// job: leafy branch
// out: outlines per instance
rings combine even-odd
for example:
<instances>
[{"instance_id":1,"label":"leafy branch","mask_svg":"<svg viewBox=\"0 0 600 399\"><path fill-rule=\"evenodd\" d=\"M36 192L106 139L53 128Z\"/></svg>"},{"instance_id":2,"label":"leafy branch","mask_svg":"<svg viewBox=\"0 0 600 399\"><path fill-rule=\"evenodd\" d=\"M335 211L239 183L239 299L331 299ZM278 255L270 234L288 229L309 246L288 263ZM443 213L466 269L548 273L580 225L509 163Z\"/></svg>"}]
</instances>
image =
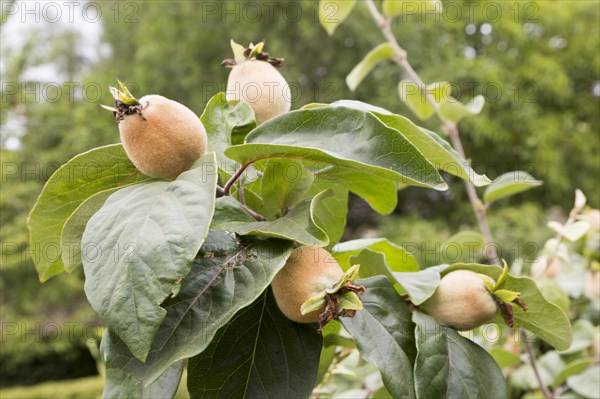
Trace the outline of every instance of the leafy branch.
<instances>
[{"instance_id":1,"label":"leafy branch","mask_svg":"<svg viewBox=\"0 0 600 399\"><path fill-rule=\"evenodd\" d=\"M444 117L440 111L440 107L427 87L416 71L412 67L407 58L407 53L399 44L392 31L392 27L393 17L386 18L380 13L372 0L365 0L371 14L382 33L394 51L393 61L401 67L419 87L424 94L426 99L442 122L445 130L450 137L452 145L461 157L465 158L465 152L460 138L458 124ZM478 196L474 184L467 179L463 179L468 197L476 217L483 236L486 243L487 256L496 264L502 266L494 243L492 234L488 224L486 212L487 210Z\"/></svg>"}]
</instances>

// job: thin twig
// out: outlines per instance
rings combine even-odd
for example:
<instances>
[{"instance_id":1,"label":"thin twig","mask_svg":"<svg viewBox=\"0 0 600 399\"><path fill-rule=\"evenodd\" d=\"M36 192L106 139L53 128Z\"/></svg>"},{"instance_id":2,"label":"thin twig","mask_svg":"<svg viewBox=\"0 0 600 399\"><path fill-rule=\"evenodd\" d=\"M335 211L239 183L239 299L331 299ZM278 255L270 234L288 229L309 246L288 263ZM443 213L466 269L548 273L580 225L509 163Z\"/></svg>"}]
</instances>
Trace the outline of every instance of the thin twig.
<instances>
[{"instance_id":1,"label":"thin twig","mask_svg":"<svg viewBox=\"0 0 600 399\"><path fill-rule=\"evenodd\" d=\"M521 338L521 342L522 342L528 355L529 362L534 372L534 374L544 398L549 399L554 399L554 397L543 382L539 369L537 365L535 354L533 348L528 340L525 330L519 328Z\"/></svg>"},{"instance_id":2,"label":"thin twig","mask_svg":"<svg viewBox=\"0 0 600 399\"><path fill-rule=\"evenodd\" d=\"M228 181L225 185L223 189L223 195L227 196L228 195L230 194L230 190L233 185L242 175L245 170L251 165L253 161L249 161L241 166Z\"/></svg>"},{"instance_id":3,"label":"thin twig","mask_svg":"<svg viewBox=\"0 0 600 399\"><path fill-rule=\"evenodd\" d=\"M462 158L466 159L462 143L460 139L458 126L455 122L445 119L440 113L440 109L439 104L428 90L425 84L418 74L412 67L408 60L406 51L400 46L392 31L391 24L392 20L384 18L378 10L373 0L365 0L373 18L384 36L394 50L394 55L393 59L420 88L426 99L430 104L439 118L442 122L451 140L452 145ZM478 222L482 234L486 243L487 258L497 265L502 265L498 256L496 247L487 221L486 208L478 197L475 187L469 180L463 179L466 189L468 197Z\"/></svg>"},{"instance_id":4,"label":"thin twig","mask_svg":"<svg viewBox=\"0 0 600 399\"><path fill-rule=\"evenodd\" d=\"M240 202L241 205L255 220L260 221L265 221L266 219L264 217L257 213L245 204Z\"/></svg>"}]
</instances>

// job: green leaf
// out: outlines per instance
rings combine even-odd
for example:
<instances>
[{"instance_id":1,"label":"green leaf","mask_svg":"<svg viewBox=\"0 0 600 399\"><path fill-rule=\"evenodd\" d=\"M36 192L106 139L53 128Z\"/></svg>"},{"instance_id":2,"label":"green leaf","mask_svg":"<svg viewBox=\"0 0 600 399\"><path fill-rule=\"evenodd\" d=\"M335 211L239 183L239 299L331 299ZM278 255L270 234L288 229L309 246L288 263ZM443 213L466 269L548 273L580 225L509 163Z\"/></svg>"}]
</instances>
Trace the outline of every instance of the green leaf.
<instances>
[{"instance_id":1,"label":"green leaf","mask_svg":"<svg viewBox=\"0 0 600 399\"><path fill-rule=\"evenodd\" d=\"M333 191L327 190L310 199L304 200L283 217L272 221L254 221L254 219L249 219L241 222L243 209L237 201L218 199L217 204L215 218L218 222L213 223L213 228L234 232L241 235L254 235L284 239L298 242L304 245L326 246L329 242L327 235L320 227L315 220L315 211L320 202L332 195ZM228 219L228 215L235 215L235 219Z\"/></svg>"},{"instance_id":2,"label":"green leaf","mask_svg":"<svg viewBox=\"0 0 600 399\"><path fill-rule=\"evenodd\" d=\"M230 233L221 231L211 231L193 263L191 272L181 283L180 291L176 297L167 299L163 304L167 314L157 333L145 363L135 358L118 336L111 331L103 343L107 374L109 369L118 369L131 377L131 381L141 381L154 382L173 362L197 355L210 345L218 330L229 322L236 313L256 300L268 286L275 275L284 265L292 249L290 241L255 239L248 237L239 238ZM124 393L129 387L120 386Z\"/></svg>"},{"instance_id":3,"label":"green leaf","mask_svg":"<svg viewBox=\"0 0 600 399\"><path fill-rule=\"evenodd\" d=\"M337 166L332 166L321 169L317 172L315 178L318 183L333 185L342 184L346 186L350 191L364 199L376 212L386 215L394 211L397 205L397 185L394 180L383 178L369 174L357 172L351 169Z\"/></svg>"},{"instance_id":4,"label":"green leaf","mask_svg":"<svg viewBox=\"0 0 600 399\"><path fill-rule=\"evenodd\" d=\"M440 270L446 266L442 265L443 266L432 267L416 272L393 273L394 277L409 296L412 303L416 305L420 305L432 296L441 279L440 274Z\"/></svg>"},{"instance_id":5,"label":"green leaf","mask_svg":"<svg viewBox=\"0 0 600 399\"><path fill-rule=\"evenodd\" d=\"M330 184L325 182L317 177L311 188L307 193L307 196L314 196L327 189L331 190L332 195L321 199L316 205L314 209L314 219L316 224L325 232L329 239L330 244L338 242L345 231L348 208L348 190L343 184Z\"/></svg>"},{"instance_id":6,"label":"green leaf","mask_svg":"<svg viewBox=\"0 0 600 399\"><path fill-rule=\"evenodd\" d=\"M545 277L538 281L538 287L546 299L550 302L558 306L566 313L564 314L568 314L570 307L570 300L569 296L557 282L554 278L549 278Z\"/></svg>"},{"instance_id":7,"label":"green leaf","mask_svg":"<svg viewBox=\"0 0 600 399\"><path fill-rule=\"evenodd\" d=\"M590 222L581 220L583 221L578 221L564 225L558 222L554 221L549 221L546 225L570 241L575 242L585 235L591 227Z\"/></svg>"},{"instance_id":8,"label":"green leaf","mask_svg":"<svg viewBox=\"0 0 600 399\"><path fill-rule=\"evenodd\" d=\"M215 211L210 227L211 230L227 230L229 225L242 225L255 222L255 220L241 205L237 200L230 196L224 196L215 200Z\"/></svg>"},{"instance_id":9,"label":"green leaf","mask_svg":"<svg viewBox=\"0 0 600 399\"><path fill-rule=\"evenodd\" d=\"M401 81L398 86L399 97L418 118L422 120L427 120L436 112L429 102L425 94L416 83L409 81ZM450 95L451 88L449 83L445 82L438 82L428 85L426 88L427 92L431 94L432 98L438 103L445 97Z\"/></svg>"},{"instance_id":10,"label":"green leaf","mask_svg":"<svg viewBox=\"0 0 600 399\"><path fill-rule=\"evenodd\" d=\"M490 355L496 362L500 368L512 367L517 366L521 364L521 360L519 355L502 348L495 346L489 350Z\"/></svg>"},{"instance_id":11,"label":"green leaf","mask_svg":"<svg viewBox=\"0 0 600 399\"><path fill-rule=\"evenodd\" d=\"M244 136L257 125L254 119L254 113L251 107L245 101L227 101L225 93L218 93L209 100L200 118L206 130L208 139L208 151L212 151L216 153L218 167L229 174L233 174L237 169L238 164L224 155L225 149L233 144L232 133L235 131Z\"/></svg>"},{"instance_id":12,"label":"green leaf","mask_svg":"<svg viewBox=\"0 0 600 399\"><path fill-rule=\"evenodd\" d=\"M101 191L119 187L123 187L151 179L141 174L127 157L121 143L107 146L96 148L76 156L62 166L49 178L42 191L28 218L30 250L34 253L33 260L41 282L65 271L60 246L63 227L70 216L87 198Z\"/></svg>"},{"instance_id":13,"label":"green leaf","mask_svg":"<svg viewBox=\"0 0 600 399\"><path fill-rule=\"evenodd\" d=\"M231 147L226 150L226 155L242 163L271 158L297 158L339 166L365 174L370 174L406 184L430 187L440 190L447 190L447 185L435 169L414 146L395 130L389 128L370 113L344 107L327 107L307 110L292 111L259 126L246 137L246 144Z\"/></svg>"},{"instance_id":14,"label":"green leaf","mask_svg":"<svg viewBox=\"0 0 600 399\"><path fill-rule=\"evenodd\" d=\"M333 103L329 106L335 107L342 106L366 111L370 112L374 115L387 126L396 130L401 134L423 154L429 162L438 169L472 182L477 187L489 185L491 181L487 176L478 174L470 167L470 162L464 159L452 148L450 144L437 134L431 131L419 127L407 118L394 114L387 110L357 101L341 100Z\"/></svg>"},{"instance_id":15,"label":"green leaf","mask_svg":"<svg viewBox=\"0 0 600 399\"><path fill-rule=\"evenodd\" d=\"M390 282L382 276L359 280L355 283L365 285L366 292L362 297L364 309L357 312L354 318L341 318L341 322L354 339L361 356L379 368L385 386L394 398L414 398L412 367L416 355L415 344L412 334L414 326L410 318L411 313L407 306L401 299Z\"/></svg>"},{"instance_id":16,"label":"green leaf","mask_svg":"<svg viewBox=\"0 0 600 399\"><path fill-rule=\"evenodd\" d=\"M522 171L515 171L513 172L505 173L494 180L492 184L487 187L484 193L483 198L486 203L491 203L500 199L505 198L530 189L541 185L543 183L535 179L527 173Z\"/></svg>"},{"instance_id":17,"label":"green leaf","mask_svg":"<svg viewBox=\"0 0 600 399\"><path fill-rule=\"evenodd\" d=\"M501 370L491 356L477 344L462 336L453 329L444 327L436 323L434 319L429 316L416 311L413 315L413 321L416 325L415 335L418 352L414 369L415 388L417 397L422 398L450 398L475 399L484 398L489 399L507 397L507 387Z\"/></svg>"},{"instance_id":18,"label":"green leaf","mask_svg":"<svg viewBox=\"0 0 600 399\"><path fill-rule=\"evenodd\" d=\"M466 262L471 262L481 259L481 251L485 246L485 242L481 233L474 231L462 231L455 234L443 243L440 249L440 255L441 261L445 263Z\"/></svg>"},{"instance_id":19,"label":"green leaf","mask_svg":"<svg viewBox=\"0 0 600 399\"><path fill-rule=\"evenodd\" d=\"M304 166L301 162L291 159L283 159L268 159L264 165L264 174L261 180L261 196L263 201L263 205L262 209L266 218L271 219L279 217L284 213L286 207L295 205L311 187L314 179L313 175Z\"/></svg>"},{"instance_id":20,"label":"green leaf","mask_svg":"<svg viewBox=\"0 0 600 399\"><path fill-rule=\"evenodd\" d=\"M600 365L595 365L588 367L584 372L567 378L567 384L574 392L587 398L597 398L600 391Z\"/></svg>"},{"instance_id":21,"label":"green leaf","mask_svg":"<svg viewBox=\"0 0 600 399\"><path fill-rule=\"evenodd\" d=\"M468 103L464 104L450 96L451 92L451 85L447 82L436 82L426 86L425 90L439 107L439 114L442 119L454 122L458 122L467 116L476 115L480 113L485 103L484 97L479 95L474 98ZM435 112L435 110L429 101L426 95L416 83L409 81L401 81L398 86L399 95L401 100L405 103L413 113L422 120L428 120Z\"/></svg>"},{"instance_id":22,"label":"green leaf","mask_svg":"<svg viewBox=\"0 0 600 399\"><path fill-rule=\"evenodd\" d=\"M582 319L578 319L573 322L572 330L573 334L573 340L570 346L561 352L563 354L572 354L577 353L588 348L592 346L597 332L593 324L588 320Z\"/></svg>"},{"instance_id":23,"label":"green leaf","mask_svg":"<svg viewBox=\"0 0 600 399\"><path fill-rule=\"evenodd\" d=\"M180 280L188 274L193 260L207 234L213 211L217 177L214 153L210 153L198 160L192 170L182 173L174 182L151 182L125 188L111 195L98 212L89 220L82 239L83 262L85 275L85 291L90 304L112 330L118 334L137 357L145 360L156 332L167 312L159 306L179 285Z\"/></svg>"},{"instance_id":24,"label":"green leaf","mask_svg":"<svg viewBox=\"0 0 600 399\"><path fill-rule=\"evenodd\" d=\"M295 398L308 397L314 387L322 344L322 338L316 331L314 326L294 323L286 318L279 310L270 290L262 295L251 305L238 312L230 322L219 330L211 343L203 352L188 361L188 390L192 398Z\"/></svg>"},{"instance_id":25,"label":"green leaf","mask_svg":"<svg viewBox=\"0 0 600 399\"><path fill-rule=\"evenodd\" d=\"M485 99L482 95L478 95L472 99L472 100L465 104L451 97L444 98L444 99L440 104L440 110L439 108L440 115L443 119L455 122L459 122L466 117L479 114L482 110L485 104Z\"/></svg>"},{"instance_id":26,"label":"green leaf","mask_svg":"<svg viewBox=\"0 0 600 399\"><path fill-rule=\"evenodd\" d=\"M66 221L63 227L61 239L61 251L62 259L66 273L70 273L83 265L81 254L81 242L84 231L88 221L103 205L109 196L121 188L112 188L114 189L105 190L95 194L84 201L71 215Z\"/></svg>"},{"instance_id":27,"label":"green leaf","mask_svg":"<svg viewBox=\"0 0 600 399\"><path fill-rule=\"evenodd\" d=\"M370 73L377 64L385 60L392 59L394 55L394 49L390 43L386 42L376 47L367 54L359 64L357 64L346 78L346 82L351 91L355 91L364 78Z\"/></svg>"},{"instance_id":28,"label":"green leaf","mask_svg":"<svg viewBox=\"0 0 600 399\"><path fill-rule=\"evenodd\" d=\"M157 398L173 398L179 386L184 366L184 361L178 361L166 369L157 379L150 383L144 379L138 380L118 369L112 368L107 368L106 372L104 388L102 398L108 399L113 398L146 398L150 399ZM110 333L107 328L104 333L103 342ZM101 352L105 349L101 343Z\"/></svg>"},{"instance_id":29,"label":"green leaf","mask_svg":"<svg viewBox=\"0 0 600 399\"><path fill-rule=\"evenodd\" d=\"M332 254L344 270L348 269L352 264L350 258L360 253L363 249L367 248L373 251L384 253L386 263L392 271L416 271L420 270L419 265L413 255L400 246L391 242L384 238L376 238L374 239L361 239L348 241L337 244L334 248Z\"/></svg>"},{"instance_id":30,"label":"green leaf","mask_svg":"<svg viewBox=\"0 0 600 399\"><path fill-rule=\"evenodd\" d=\"M244 46L237 43L232 39L230 41L230 45L232 49L233 55L234 53L234 58L237 64L240 64L246 61L246 57L245 57L244 53L246 49Z\"/></svg>"},{"instance_id":31,"label":"green leaf","mask_svg":"<svg viewBox=\"0 0 600 399\"><path fill-rule=\"evenodd\" d=\"M579 358L567 364L564 369L559 372L555 377L552 386L557 387L565 383L569 377L576 375L587 369L591 365L595 363L595 358Z\"/></svg>"},{"instance_id":32,"label":"green leaf","mask_svg":"<svg viewBox=\"0 0 600 399\"><path fill-rule=\"evenodd\" d=\"M385 15L392 17L403 15L410 15L414 14L421 15L424 11L429 13L434 12L442 13L442 4L440 0L425 0L421 1L407 0L383 0L382 6L382 10Z\"/></svg>"},{"instance_id":33,"label":"green leaf","mask_svg":"<svg viewBox=\"0 0 600 399\"><path fill-rule=\"evenodd\" d=\"M515 299L519 298L519 294L520 293L509 290L501 289L493 292L494 297L503 302L512 303Z\"/></svg>"},{"instance_id":34,"label":"green leaf","mask_svg":"<svg viewBox=\"0 0 600 399\"><path fill-rule=\"evenodd\" d=\"M363 305L361 300L355 292L347 291L342 293L339 297L339 309L356 310L363 310Z\"/></svg>"},{"instance_id":35,"label":"green leaf","mask_svg":"<svg viewBox=\"0 0 600 399\"><path fill-rule=\"evenodd\" d=\"M513 306L514 316L514 328L521 327L526 328L554 347L558 350L566 350L571 344L573 337L569 320L563 311L557 306L547 301L539 290L535 281L528 277L517 277L507 274L503 289L519 292L522 300L529 306L527 312L518 306ZM497 281L502 273L502 268L496 266L472 264L455 264L442 271L442 277L453 270L470 270L490 277ZM500 324L505 324L502 318L499 314L495 319Z\"/></svg>"},{"instance_id":36,"label":"green leaf","mask_svg":"<svg viewBox=\"0 0 600 399\"><path fill-rule=\"evenodd\" d=\"M319 0L319 20L324 29L325 29L331 37L337 28L350 14L356 4L356 0Z\"/></svg>"}]
</instances>

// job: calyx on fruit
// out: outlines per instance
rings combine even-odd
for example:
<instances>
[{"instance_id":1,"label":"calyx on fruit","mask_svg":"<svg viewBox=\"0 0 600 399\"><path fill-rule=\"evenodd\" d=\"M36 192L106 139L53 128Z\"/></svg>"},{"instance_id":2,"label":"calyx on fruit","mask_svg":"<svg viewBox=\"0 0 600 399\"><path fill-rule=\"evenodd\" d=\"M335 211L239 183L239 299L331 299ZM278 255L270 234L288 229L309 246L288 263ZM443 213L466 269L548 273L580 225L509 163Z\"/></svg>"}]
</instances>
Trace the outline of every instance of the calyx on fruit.
<instances>
[{"instance_id":1,"label":"calyx on fruit","mask_svg":"<svg viewBox=\"0 0 600 399\"><path fill-rule=\"evenodd\" d=\"M102 106L113 112L118 125L122 144L129 158L141 172L149 176L171 180L176 179L178 175L190 169L195 162L206 153L207 137L205 129L198 116L184 105L159 95L147 95L138 100L129 91L125 85L118 81L121 91L113 87L109 88L115 100L115 108Z\"/></svg>"},{"instance_id":2,"label":"calyx on fruit","mask_svg":"<svg viewBox=\"0 0 600 399\"><path fill-rule=\"evenodd\" d=\"M352 281L358 277L358 264L352 267L344 273L339 265L327 251L321 248L303 246L294 250L285 265L277 274L271 284L277 305L284 315L291 320L300 323L311 323L320 322L319 332L327 322L341 316L353 317L356 311L363 308L360 296L364 294L364 287L354 285Z\"/></svg>"},{"instance_id":3,"label":"calyx on fruit","mask_svg":"<svg viewBox=\"0 0 600 399\"><path fill-rule=\"evenodd\" d=\"M268 53L262 51L264 46L264 40L254 46L251 42L249 47L245 48L231 40L231 45L235 59L225 59L221 65L232 68L228 80L226 94L226 100L243 100L249 104L254 111L257 124L261 124L273 118L289 111L291 107L291 93L290 88L284 77L275 69L283 66L283 58L272 58Z\"/></svg>"},{"instance_id":4,"label":"calyx on fruit","mask_svg":"<svg viewBox=\"0 0 600 399\"><path fill-rule=\"evenodd\" d=\"M502 275L495 282L491 277L468 270L456 270L445 275L434 293L427 301L420 305L420 308L433 317L441 325L454 328L461 331L469 330L480 326L493 320L499 310L509 326L513 327L513 310L512 303L516 303L526 311L527 307L520 297L520 293L501 288L504 284L508 270L506 263Z\"/></svg>"}]
</instances>

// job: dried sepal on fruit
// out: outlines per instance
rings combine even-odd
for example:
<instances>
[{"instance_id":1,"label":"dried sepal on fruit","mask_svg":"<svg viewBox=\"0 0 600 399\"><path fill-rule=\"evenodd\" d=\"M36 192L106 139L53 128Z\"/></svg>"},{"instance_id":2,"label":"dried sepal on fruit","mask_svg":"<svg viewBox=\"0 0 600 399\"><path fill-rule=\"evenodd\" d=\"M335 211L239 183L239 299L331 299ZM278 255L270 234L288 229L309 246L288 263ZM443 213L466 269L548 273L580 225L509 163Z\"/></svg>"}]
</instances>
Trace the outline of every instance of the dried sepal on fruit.
<instances>
[{"instance_id":1,"label":"dried sepal on fruit","mask_svg":"<svg viewBox=\"0 0 600 399\"><path fill-rule=\"evenodd\" d=\"M490 322L494 319L499 311L508 325L513 327L513 303L527 311L527 306L520 297L520 293L503 288L509 270L505 262L503 271L497 281L488 276L468 270L455 270L445 275L441 280L439 285L433 295L419 307L434 318L441 325L454 328L461 331L469 330Z\"/></svg>"},{"instance_id":2,"label":"dried sepal on fruit","mask_svg":"<svg viewBox=\"0 0 600 399\"><path fill-rule=\"evenodd\" d=\"M261 124L273 118L289 111L291 107L291 93L289 85L277 69L283 66L283 59L271 57L268 53L263 51L264 41L255 45L251 43L249 47L245 48L231 40L231 46L234 53L234 59L225 59L221 65L232 68L228 79L226 95L226 100L242 100L248 103L254 111L257 124Z\"/></svg>"},{"instance_id":3,"label":"dried sepal on fruit","mask_svg":"<svg viewBox=\"0 0 600 399\"><path fill-rule=\"evenodd\" d=\"M283 268L277 273L272 283L272 288L278 307L287 318L299 323L314 323L319 322L319 332L326 323L341 316L353 317L356 311L362 309L362 303L359 298L364 292L364 287L355 285L352 281L358 277L358 266L354 266L345 273L339 265L327 251L321 248L303 246L294 250Z\"/></svg>"},{"instance_id":4,"label":"dried sepal on fruit","mask_svg":"<svg viewBox=\"0 0 600 399\"><path fill-rule=\"evenodd\" d=\"M110 91L115 99L115 108L102 106L113 112L118 125L122 144L129 158L141 172L149 176L170 180L176 179L178 175L190 169L196 160L205 155L207 144L207 137L205 129L198 116L188 108L177 102L158 95L147 95L138 100L129 91L119 80L120 90L110 86Z\"/></svg>"}]
</instances>

